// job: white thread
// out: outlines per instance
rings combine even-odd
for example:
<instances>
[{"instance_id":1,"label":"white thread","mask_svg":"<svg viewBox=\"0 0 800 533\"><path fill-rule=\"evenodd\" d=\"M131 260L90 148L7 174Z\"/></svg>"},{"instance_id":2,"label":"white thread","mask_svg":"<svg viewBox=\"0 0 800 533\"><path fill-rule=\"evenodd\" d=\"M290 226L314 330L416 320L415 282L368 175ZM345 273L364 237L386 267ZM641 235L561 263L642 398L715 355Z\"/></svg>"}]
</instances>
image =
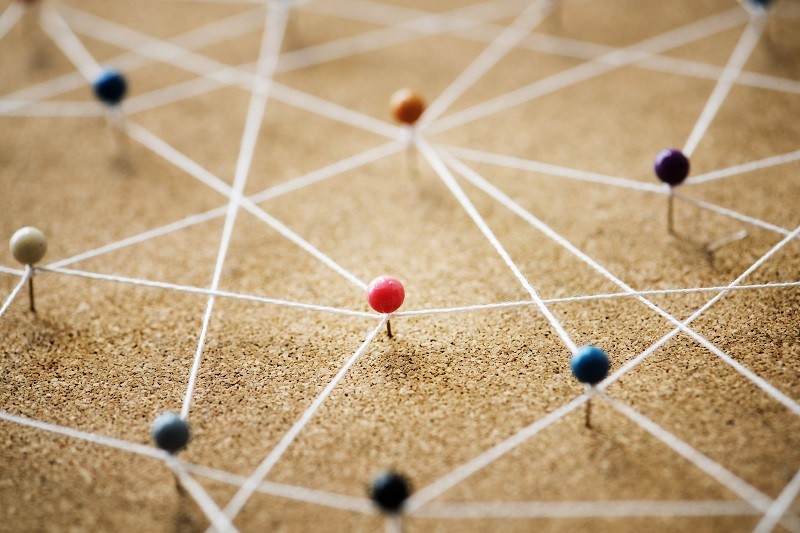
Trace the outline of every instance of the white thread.
<instances>
[{"instance_id":1,"label":"white thread","mask_svg":"<svg viewBox=\"0 0 800 533\"><path fill-rule=\"evenodd\" d=\"M343 510L358 512L364 514L375 514L376 511L372 502L366 499L314 489L266 481L261 481L256 490L261 493ZM193 464L184 463L185 468L195 474L225 483L240 487L247 481L247 477Z\"/></svg>"},{"instance_id":2,"label":"white thread","mask_svg":"<svg viewBox=\"0 0 800 533\"><path fill-rule=\"evenodd\" d=\"M197 504L216 529L221 532L234 532L238 531L205 490L184 468L179 461L172 456L166 459L167 465L171 468L182 485L193 498Z\"/></svg>"},{"instance_id":3,"label":"white thread","mask_svg":"<svg viewBox=\"0 0 800 533\"><path fill-rule=\"evenodd\" d=\"M0 272L2 273L14 275L18 276L22 276L25 274L25 270L16 269L0 265Z\"/></svg>"},{"instance_id":4,"label":"white thread","mask_svg":"<svg viewBox=\"0 0 800 533\"><path fill-rule=\"evenodd\" d=\"M634 289L612 274L593 259L573 245L549 226L524 209L464 164L445 153L445 157L450 165L458 171L462 176L563 247L604 277L608 279L629 293L636 293ZM800 405L786 395L723 352L712 343L688 327L689 322L681 322L642 296L634 296L642 303L677 327L672 333L668 334L638 356L624 365L618 372L620 376L625 372L637 364L679 331L683 331L729 364L741 374L750 380L766 393L795 413L800 414ZM749 270L732 285L736 285L753 270ZM602 387L606 387L612 378L607 378ZM766 255L767 259L777 249L774 249ZM726 294L723 290L716 297ZM795 236L800 228L794 232ZM767 260L762 257L762 262Z\"/></svg>"},{"instance_id":5,"label":"white thread","mask_svg":"<svg viewBox=\"0 0 800 533\"><path fill-rule=\"evenodd\" d=\"M590 182L660 194L664 194L664 188L656 184L644 183L624 178L616 177L550 164L472 149L449 146L444 146L443 149L459 158L477 162L486 163L504 167L524 170L562 177L574 180Z\"/></svg>"},{"instance_id":6,"label":"white thread","mask_svg":"<svg viewBox=\"0 0 800 533\"><path fill-rule=\"evenodd\" d=\"M688 178L684 184L699 184L704 183L759 170L800 160L800 150L771 157L727 168L714 171Z\"/></svg>"},{"instance_id":7,"label":"white thread","mask_svg":"<svg viewBox=\"0 0 800 533\"><path fill-rule=\"evenodd\" d=\"M598 393L614 408L653 436L712 477L720 483L734 492L757 509L763 512L771 505L771 499L760 491L728 470L718 463L712 460L657 424L628 406L610 397L605 392Z\"/></svg>"},{"instance_id":8,"label":"white thread","mask_svg":"<svg viewBox=\"0 0 800 533\"><path fill-rule=\"evenodd\" d=\"M791 232L779 226L743 214L723 207L676 192L674 192L675 196L680 199L696 205L703 208L733 219L741 221L785 236Z\"/></svg>"},{"instance_id":9,"label":"white thread","mask_svg":"<svg viewBox=\"0 0 800 533\"><path fill-rule=\"evenodd\" d=\"M42 18L43 22L42 26L54 42L74 65L88 82L92 83L97 76L102 70L97 62L54 8L48 4L43 6Z\"/></svg>"},{"instance_id":10,"label":"white thread","mask_svg":"<svg viewBox=\"0 0 800 533\"><path fill-rule=\"evenodd\" d=\"M126 130L131 136L135 140L200 181L229 198L233 198L237 193L226 183L146 129L129 120L126 124ZM239 192L237 201L240 206L267 224L282 235L319 260L324 264L361 289L366 291L367 285L328 256L312 245L290 229L286 225L267 213Z\"/></svg>"},{"instance_id":11,"label":"white thread","mask_svg":"<svg viewBox=\"0 0 800 533\"><path fill-rule=\"evenodd\" d=\"M691 157L717 113L748 58L751 54L759 40L765 26L763 18L754 18L746 27L729 59L725 68L684 146L683 151L687 157Z\"/></svg>"},{"instance_id":12,"label":"white thread","mask_svg":"<svg viewBox=\"0 0 800 533\"><path fill-rule=\"evenodd\" d=\"M769 533L778 523L789 508L794 500L800 492L800 471L798 471L776 500L769 507L761 520L755 528L754 533Z\"/></svg>"},{"instance_id":13,"label":"white thread","mask_svg":"<svg viewBox=\"0 0 800 533\"><path fill-rule=\"evenodd\" d=\"M589 398L589 393L585 393L519 431L511 437L487 450L471 460L459 466L454 470L438 479L414 494L407 501L406 510L410 513L414 513L428 502L437 497L476 472L520 445L533 436L564 417L585 403Z\"/></svg>"},{"instance_id":14,"label":"white thread","mask_svg":"<svg viewBox=\"0 0 800 533\"><path fill-rule=\"evenodd\" d=\"M168 457L168 453L158 449L136 443L79 430L45 422L18 415L14 415L3 410L0 410L0 419L9 422L49 432L54 433L89 442L157 459L164 460Z\"/></svg>"},{"instance_id":15,"label":"white thread","mask_svg":"<svg viewBox=\"0 0 800 533\"><path fill-rule=\"evenodd\" d=\"M2 317L7 311L20 292L31 277L33 275L33 271L30 266L26 266L24 275L23 275L18 283L14 288L0 309L0 317Z\"/></svg>"},{"instance_id":16,"label":"white thread","mask_svg":"<svg viewBox=\"0 0 800 533\"><path fill-rule=\"evenodd\" d=\"M271 80L279 56L288 17L287 13L283 8L269 9L269 24L265 24L258 61L257 75L253 80L253 87L235 171L234 182L229 203L210 289L216 290L220 282L224 263L232 236L237 213L242 200L242 193L246 184L255 147L269 95ZM215 300L213 295L208 298L203 318L201 330L180 415L182 419L187 419L195 387Z\"/></svg>"},{"instance_id":17,"label":"white thread","mask_svg":"<svg viewBox=\"0 0 800 533\"><path fill-rule=\"evenodd\" d=\"M713 516L745 516L758 515L760 512L747 503L738 501L657 501L611 500L609 501L586 501L500 502L440 503L432 503L414 513L415 517L443 519L524 518L588 518L611 517L690 517Z\"/></svg>"},{"instance_id":18,"label":"white thread","mask_svg":"<svg viewBox=\"0 0 800 533\"><path fill-rule=\"evenodd\" d=\"M52 102L23 101L19 100L2 100L0 103L0 115L4 116L27 117L84 117L103 116L106 112L95 103L91 102L66 101Z\"/></svg>"},{"instance_id":19,"label":"white thread","mask_svg":"<svg viewBox=\"0 0 800 533\"><path fill-rule=\"evenodd\" d=\"M418 138L417 145L420 151L477 226L510 269L526 291L530 294L540 311L548 321L572 354L579 349L561 323L552 313L543 302L537 291L523 274L477 210L458 184L450 172L434 150L426 140Z\"/></svg>"},{"instance_id":20,"label":"white thread","mask_svg":"<svg viewBox=\"0 0 800 533\"><path fill-rule=\"evenodd\" d=\"M204 295L210 297L218 297L237 300L256 302L304 310L315 311L346 316L373 319L377 319L380 315L374 313L357 311L314 304L309 304L253 295L183 285L166 282L148 280L115 275L104 274L63 268L47 267L38 267L36 271L47 272L102 281L108 281L142 287L162 289L185 293Z\"/></svg>"},{"instance_id":21,"label":"white thread","mask_svg":"<svg viewBox=\"0 0 800 533\"><path fill-rule=\"evenodd\" d=\"M499 34L465 70L433 101L420 118L418 128L423 129L443 113L461 96L499 62L520 42L548 15L554 4L552 0L534 0L514 21Z\"/></svg>"},{"instance_id":22,"label":"white thread","mask_svg":"<svg viewBox=\"0 0 800 533\"><path fill-rule=\"evenodd\" d=\"M619 49L604 56L558 73L511 92L452 114L428 128L429 134L440 133L529 101L553 92L590 79L615 69L669 49L677 47L725 30L740 24L745 16L739 9L734 8L682 27L623 49Z\"/></svg>"},{"instance_id":23,"label":"white thread","mask_svg":"<svg viewBox=\"0 0 800 533\"><path fill-rule=\"evenodd\" d=\"M266 457L237 492L225 508L226 515L233 519L246 503L277 462L299 434L311 420L322 405L349 370L367 349L372 341L387 321L388 317L384 316L375 328L369 333L364 341L334 377L315 399L314 401L295 423Z\"/></svg>"},{"instance_id":24,"label":"white thread","mask_svg":"<svg viewBox=\"0 0 800 533\"><path fill-rule=\"evenodd\" d=\"M25 9L21 2L12 2L3 12L0 16L0 40L12 29L21 18L25 11Z\"/></svg>"}]
</instances>

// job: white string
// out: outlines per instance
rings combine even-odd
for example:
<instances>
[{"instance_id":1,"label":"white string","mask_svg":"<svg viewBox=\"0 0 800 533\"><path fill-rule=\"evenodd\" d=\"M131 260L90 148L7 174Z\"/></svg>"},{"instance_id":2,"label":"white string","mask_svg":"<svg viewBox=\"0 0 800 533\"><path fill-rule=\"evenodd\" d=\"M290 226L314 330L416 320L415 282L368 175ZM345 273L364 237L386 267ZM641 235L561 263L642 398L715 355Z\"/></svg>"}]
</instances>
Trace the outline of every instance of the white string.
<instances>
[{"instance_id":1,"label":"white string","mask_svg":"<svg viewBox=\"0 0 800 533\"><path fill-rule=\"evenodd\" d=\"M50 433L56 434L162 461L170 460L174 456L160 449L95 433L79 430L13 414L0 410L0 420ZM268 494L308 503L368 514L374 514L375 510L370 500L285 484L264 481L259 485L258 491ZM181 467L189 472L211 479L237 486L241 486L248 478L216 469L176 460Z\"/></svg>"},{"instance_id":2,"label":"white string","mask_svg":"<svg viewBox=\"0 0 800 533\"><path fill-rule=\"evenodd\" d=\"M209 289L166 282L148 280L115 275L97 273L70 269L49 267L39 267L37 271L53 273L101 281L108 281L142 287L162 289L178 292L203 295L210 297L219 297L229 299L262 303L304 310L361 318L376 319L381 315L373 313L356 311L334 307L296 302L214 289Z\"/></svg>"},{"instance_id":3,"label":"white string","mask_svg":"<svg viewBox=\"0 0 800 533\"><path fill-rule=\"evenodd\" d=\"M40 421L26 417L16 415L0 410L0 419L12 423L74 438L93 443L161 460L165 460L169 454L166 452L152 447L101 435Z\"/></svg>"},{"instance_id":4,"label":"white string","mask_svg":"<svg viewBox=\"0 0 800 533\"><path fill-rule=\"evenodd\" d=\"M48 4L42 6L42 26L54 42L75 66L86 80L92 83L102 70L94 58L75 35L57 11Z\"/></svg>"},{"instance_id":5,"label":"white string","mask_svg":"<svg viewBox=\"0 0 800 533\"><path fill-rule=\"evenodd\" d=\"M623 49L619 49L604 56L537 81L516 90L452 114L428 128L429 134L440 133L521 104L590 79L656 54L703 38L739 25L746 17L741 10L735 8L711 16Z\"/></svg>"},{"instance_id":6,"label":"white string","mask_svg":"<svg viewBox=\"0 0 800 533\"><path fill-rule=\"evenodd\" d=\"M720 77L692 131L683 148L683 152L686 156L690 157L703 137L718 111L743 67L755 48L765 27L765 18L757 17L752 19L743 32Z\"/></svg>"},{"instance_id":7,"label":"white string","mask_svg":"<svg viewBox=\"0 0 800 533\"><path fill-rule=\"evenodd\" d=\"M530 294L540 311L548 321L572 354L579 349L561 323L546 306L536 290L523 274L459 185L435 151L425 139L417 138L417 146L420 151L477 226L507 265L526 291Z\"/></svg>"},{"instance_id":8,"label":"white string","mask_svg":"<svg viewBox=\"0 0 800 533\"><path fill-rule=\"evenodd\" d=\"M442 114L461 96L499 62L545 18L553 8L554 0L533 0L529 6L485 48L482 52L430 105L419 119L418 128L423 129Z\"/></svg>"},{"instance_id":9,"label":"white string","mask_svg":"<svg viewBox=\"0 0 800 533\"><path fill-rule=\"evenodd\" d=\"M230 501L225 509L226 515L232 519L236 516L285 452L299 434L311 420L349 370L367 349L371 342L384 326L388 318L384 316L377 325L367 336L365 340L341 368L336 375L321 392L307 409L260 464Z\"/></svg>"},{"instance_id":10,"label":"white string","mask_svg":"<svg viewBox=\"0 0 800 533\"><path fill-rule=\"evenodd\" d=\"M418 40L427 35L446 33L455 29L464 29L481 24L478 20L457 19L461 23L433 29L422 33L408 33L415 31L421 31L440 19L438 15L430 15L394 26L332 41L283 54L275 73L282 73L300 69L315 65ZM202 77L143 94L129 100L126 105L129 114L150 109L157 106L172 103L217 89L220 82L210 80L206 77ZM456 10L450 13L466 13L479 18L501 18L506 12L494 12L495 0ZM252 64L239 65L239 70L247 71L252 68ZM231 67L224 67L228 72Z\"/></svg>"},{"instance_id":11,"label":"white string","mask_svg":"<svg viewBox=\"0 0 800 533\"><path fill-rule=\"evenodd\" d=\"M0 309L0 318L5 314L21 291L33 274L33 270L30 266L26 266L24 275L23 275L18 283L14 288Z\"/></svg>"},{"instance_id":12,"label":"white string","mask_svg":"<svg viewBox=\"0 0 800 533\"><path fill-rule=\"evenodd\" d=\"M460 147L447 146L443 148L449 153L457 155L463 159L506 167L543 173L581 181L592 182L662 195L671 194L704 209L774 232L784 235L788 234L788 230L753 217L718 206L714 204L690 197L655 184L642 183L624 178L615 177L554 165Z\"/></svg>"},{"instance_id":13,"label":"white string","mask_svg":"<svg viewBox=\"0 0 800 533\"><path fill-rule=\"evenodd\" d=\"M268 24L265 22L257 69L258 75L253 80L253 86L235 172L233 188L230 192L230 197L210 290L217 290L221 277L224 263L232 236L237 213L242 200L242 193L246 184L255 147L267 102L272 78L282 44L288 14L283 8L269 10ZM202 326L180 415L182 419L187 420L215 301L213 294L208 299L202 321Z\"/></svg>"},{"instance_id":14,"label":"white string","mask_svg":"<svg viewBox=\"0 0 800 533\"><path fill-rule=\"evenodd\" d=\"M611 501L586 501L502 502L438 503L432 503L414 513L415 517L443 519L475 519L498 518L510 519L517 518L549 518L656 517L747 516L761 514L748 503L737 501L657 501L613 500Z\"/></svg>"},{"instance_id":15,"label":"white string","mask_svg":"<svg viewBox=\"0 0 800 533\"><path fill-rule=\"evenodd\" d=\"M688 178L684 183L685 185L692 184L700 184L755 171L800 160L800 150L788 153L774 156L751 162L709 172Z\"/></svg>"},{"instance_id":16,"label":"white string","mask_svg":"<svg viewBox=\"0 0 800 533\"><path fill-rule=\"evenodd\" d=\"M610 397L604 393L599 394L614 408L653 436L712 477L720 483L734 492L757 509L764 513L771 503L771 499L763 493L716 462L712 460L651 420L624 404Z\"/></svg>"},{"instance_id":17,"label":"white string","mask_svg":"<svg viewBox=\"0 0 800 533\"><path fill-rule=\"evenodd\" d=\"M27 117L86 117L103 116L105 113L103 109L98 107L96 103L92 102L67 101L49 102L45 102L14 100L2 100L0 103L0 115L4 116Z\"/></svg>"},{"instance_id":18,"label":"white string","mask_svg":"<svg viewBox=\"0 0 800 533\"><path fill-rule=\"evenodd\" d=\"M636 293L634 289L611 273L596 261L580 250L549 226L514 202L504 194L464 164L445 153L444 156L450 165L458 171L462 176L542 232L596 271L598 273L629 293ZM774 399L796 414L800 415L800 405L768 382L748 369L725 353L707 339L688 328L689 322L682 322L642 296L634 296L642 303L677 327L672 333L672 335L682 331L715 354ZM736 285L779 249L793 237L790 235L769 252L731 285ZM618 372L622 376L623 369L630 370L627 366L635 360L637 364L661 345L661 341L665 342L672 336L668 334L646 351L624 365ZM722 291L717 295L717 299L721 298L727 291ZM792 234L797 235L800 227ZM608 386L605 381L603 386Z\"/></svg>"},{"instance_id":19,"label":"white string","mask_svg":"<svg viewBox=\"0 0 800 533\"><path fill-rule=\"evenodd\" d=\"M334 163L266 189L247 198L254 204L273 199L289 193L328 179L370 163L397 152L403 148L401 143L390 142ZM58 268L95 257L196 225L223 216L227 211L227 205L195 215L191 215L185 218L82 253L52 263L46 266L52 268ZM0 266L0 272L22 275L20 271L10 269Z\"/></svg>"},{"instance_id":20,"label":"white string","mask_svg":"<svg viewBox=\"0 0 800 533\"><path fill-rule=\"evenodd\" d=\"M17 276L22 276L25 274L25 270L16 269L0 265L0 272Z\"/></svg>"},{"instance_id":21,"label":"white string","mask_svg":"<svg viewBox=\"0 0 800 533\"><path fill-rule=\"evenodd\" d=\"M190 475L186 471L179 461L172 456L166 459L167 465L171 468L182 485L193 498L197 504L216 529L221 532L233 532L238 531L217 505L215 501L210 497L199 483Z\"/></svg>"},{"instance_id":22,"label":"white string","mask_svg":"<svg viewBox=\"0 0 800 533\"><path fill-rule=\"evenodd\" d=\"M759 523L758 523L753 533L769 533L776 526L788 509L800 491L800 471L798 471L776 500L769 507Z\"/></svg>"},{"instance_id":23,"label":"white string","mask_svg":"<svg viewBox=\"0 0 800 533\"><path fill-rule=\"evenodd\" d=\"M621 298L628 298L640 296L657 295L686 294L690 293L766 289L789 288L800 287L800 281L780 282L733 286L698 287L671 289L658 289L629 292L596 294L577 296L543 299L544 304L554 304L616 299ZM508 308L531 306L536 304L533 300L514 301L445 308L422 309L398 312L393 313L393 317L408 317L441 314L446 314Z\"/></svg>"},{"instance_id":24,"label":"white string","mask_svg":"<svg viewBox=\"0 0 800 533\"><path fill-rule=\"evenodd\" d=\"M266 494L338 509L366 514L375 514L375 509L373 503L367 499L286 484L263 481L257 487L257 491ZM198 465L183 463L187 470L198 475L229 484L240 487L244 485L248 478L246 477Z\"/></svg>"},{"instance_id":25,"label":"white string","mask_svg":"<svg viewBox=\"0 0 800 533\"><path fill-rule=\"evenodd\" d=\"M587 392L555 410L521 430L512 436L451 471L414 494L407 500L406 507L407 512L414 513L424 505L494 461L511 451L544 429L563 418L589 400L590 394Z\"/></svg>"},{"instance_id":26,"label":"white string","mask_svg":"<svg viewBox=\"0 0 800 533\"><path fill-rule=\"evenodd\" d=\"M231 199L236 193L228 184L164 141L148 130L129 120L126 124L126 130L132 138L144 146L210 187ZM273 216L267 213L250 200L239 193L238 205L239 205L330 268L361 289L365 291L368 285L297 234Z\"/></svg>"},{"instance_id":27,"label":"white string","mask_svg":"<svg viewBox=\"0 0 800 533\"><path fill-rule=\"evenodd\" d=\"M791 232L784 228L738 212L677 192L674 192L675 197L711 211L733 219L748 223L760 228L783 235L787 235Z\"/></svg>"},{"instance_id":28,"label":"white string","mask_svg":"<svg viewBox=\"0 0 800 533\"><path fill-rule=\"evenodd\" d=\"M25 8L20 1L12 1L0 16L0 40L15 26L25 12Z\"/></svg>"},{"instance_id":29,"label":"white string","mask_svg":"<svg viewBox=\"0 0 800 533\"><path fill-rule=\"evenodd\" d=\"M624 178L611 176L535 161L529 160L467 148L451 146L442 146L443 149L459 158L477 162L486 163L504 167L525 170L563 177L569 179L594 183L661 194L665 194L663 187L656 184L644 183Z\"/></svg>"}]
</instances>

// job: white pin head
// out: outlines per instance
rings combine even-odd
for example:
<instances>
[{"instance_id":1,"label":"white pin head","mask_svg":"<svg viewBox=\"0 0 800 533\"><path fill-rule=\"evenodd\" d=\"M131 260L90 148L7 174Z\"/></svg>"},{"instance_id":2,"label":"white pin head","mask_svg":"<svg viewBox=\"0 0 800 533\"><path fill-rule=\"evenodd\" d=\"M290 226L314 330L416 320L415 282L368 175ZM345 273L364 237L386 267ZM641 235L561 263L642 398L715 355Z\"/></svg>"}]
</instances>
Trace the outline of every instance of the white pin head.
<instances>
[{"instance_id":1,"label":"white pin head","mask_svg":"<svg viewBox=\"0 0 800 533\"><path fill-rule=\"evenodd\" d=\"M11 239L9 244L10 250L16 259L21 263L27 265L33 265L40 261L44 256L47 248L45 234L37 228L28 226L30 227L24 227L15 232Z\"/></svg>"}]
</instances>

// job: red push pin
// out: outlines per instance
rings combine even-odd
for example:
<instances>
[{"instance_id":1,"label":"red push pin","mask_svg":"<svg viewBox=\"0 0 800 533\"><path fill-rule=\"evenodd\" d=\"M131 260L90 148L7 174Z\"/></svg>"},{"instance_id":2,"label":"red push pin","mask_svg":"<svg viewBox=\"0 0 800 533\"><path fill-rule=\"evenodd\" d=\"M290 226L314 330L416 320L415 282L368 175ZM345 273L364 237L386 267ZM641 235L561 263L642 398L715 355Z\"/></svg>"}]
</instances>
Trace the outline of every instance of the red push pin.
<instances>
[{"instance_id":1,"label":"red push pin","mask_svg":"<svg viewBox=\"0 0 800 533\"><path fill-rule=\"evenodd\" d=\"M404 300L405 294L403 285L398 279L388 275L384 275L374 279L369 285L367 289L367 298L370 305L376 312L388 314L392 313L398 309L402 304ZM386 321L388 337L392 337L392 333L389 319Z\"/></svg>"}]
</instances>

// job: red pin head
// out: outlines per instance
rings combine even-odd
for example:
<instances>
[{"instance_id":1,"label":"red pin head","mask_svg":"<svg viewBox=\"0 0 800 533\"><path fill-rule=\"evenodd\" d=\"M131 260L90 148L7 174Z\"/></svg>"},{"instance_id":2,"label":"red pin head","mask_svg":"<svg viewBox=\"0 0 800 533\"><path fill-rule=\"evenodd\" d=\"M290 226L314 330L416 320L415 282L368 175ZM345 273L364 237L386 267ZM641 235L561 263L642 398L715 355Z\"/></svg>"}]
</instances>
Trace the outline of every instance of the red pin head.
<instances>
[{"instance_id":1,"label":"red pin head","mask_svg":"<svg viewBox=\"0 0 800 533\"><path fill-rule=\"evenodd\" d=\"M389 276L380 276L372 281L367 288L367 298L370 305L376 312L383 313L391 313L397 310L402 304L404 300L405 294L402 283L396 278Z\"/></svg>"}]
</instances>

